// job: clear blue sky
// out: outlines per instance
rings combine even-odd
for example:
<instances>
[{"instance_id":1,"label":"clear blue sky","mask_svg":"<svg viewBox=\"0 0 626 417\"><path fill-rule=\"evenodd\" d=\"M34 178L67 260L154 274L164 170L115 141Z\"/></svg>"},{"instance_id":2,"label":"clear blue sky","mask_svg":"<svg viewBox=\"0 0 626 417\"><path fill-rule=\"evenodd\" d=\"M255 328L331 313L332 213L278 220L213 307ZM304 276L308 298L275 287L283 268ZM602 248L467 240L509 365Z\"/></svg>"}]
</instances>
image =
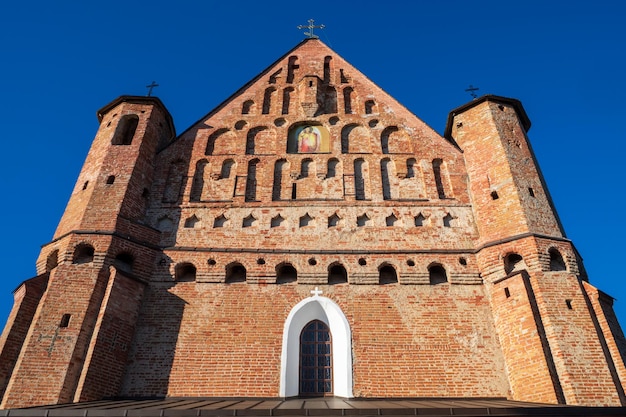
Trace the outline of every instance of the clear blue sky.
<instances>
[{"instance_id":1,"label":"clear blue sky","mask_svg":"<svg viewBox=\"0 0 626 417\"><path fill-rule=\"evenodd\" d=\"M626 1L500 1L435 0L376 1L364 0L324 2L264 1L27 1L4 2L0 9L1 78L0 120L4 163L0 165L0 181L3 193L0 207L4 236L0 241L3 264L0 284L0 327L4 324L12 304L12 290L35 273L35 262L40 246L51 239L98 126L95 111L120 95L145 95L145 86L154 80L161 85L154 91L172 113L179 134L304 38L296 26L312 18L326 25L320 38L441 134L449 111L472 99L464 90L470 83L480 88L479 94L494 94L521 99L533 125L528 133L566 231L582 255L592 283L617 299L616 310L626 326L626 296L623 265L626 248L626 226L622 213L625 200L623 163L626 152L624 120L626 113Z\"/></svg>"}]
</instances>

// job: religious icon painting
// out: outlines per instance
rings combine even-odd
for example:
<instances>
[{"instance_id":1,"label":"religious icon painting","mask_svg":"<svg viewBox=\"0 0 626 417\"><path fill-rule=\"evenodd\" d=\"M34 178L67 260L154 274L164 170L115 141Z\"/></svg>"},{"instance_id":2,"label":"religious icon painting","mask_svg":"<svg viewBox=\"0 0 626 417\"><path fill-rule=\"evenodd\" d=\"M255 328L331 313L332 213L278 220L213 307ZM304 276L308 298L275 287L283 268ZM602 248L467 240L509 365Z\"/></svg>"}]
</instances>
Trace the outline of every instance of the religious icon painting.
<instances>
[{"instance_id":1,"label":"religious icon painting","mask_svg":"<svg viewBox=\"0 0 626 417\"><path fill-rule=\"evenodd\" d=\"M291 130L289 136L288 153L328 153L330 150L329 132L325 127L316 125L301 125Z\"/></svg>"}]
</instances>

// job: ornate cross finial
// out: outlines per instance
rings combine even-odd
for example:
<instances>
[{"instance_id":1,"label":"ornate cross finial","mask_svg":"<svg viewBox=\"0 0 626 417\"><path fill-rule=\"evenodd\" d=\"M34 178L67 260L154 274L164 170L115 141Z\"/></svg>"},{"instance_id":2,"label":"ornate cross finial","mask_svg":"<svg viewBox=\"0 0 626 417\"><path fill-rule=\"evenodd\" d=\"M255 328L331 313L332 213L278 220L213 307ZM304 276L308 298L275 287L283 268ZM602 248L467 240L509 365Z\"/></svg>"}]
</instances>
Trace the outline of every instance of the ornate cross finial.
<instances>
[{"instance_id":1,"label":"ornate cross finial","mask_svg":"<svg viewBox=\"0 0 626 417\"><path fill-rule=\"evenodd\" d=\"M311 290L311 295L312 293L314 297L318 297L319 295L323 293L323 291L318 289L318 287L315 287L315 290Z\"/></svg>"},{"instance_id":2,"label":"ornate cross finial","mask_svg":"<svg viewBox=\"0 0 626 417\"><path fill-rule=\"evenodd\" d=\"M470 83L469 87L464 91L471 93L470 94L473 98L477 98L477 94L474 92L479 90L479 88L475 87L473 87Z\"/></svg>"},{"instance_id":3,"label":"ornate cross finial","mask_svg":"<svg viewBox=\"0 0 626 417\"><path fill-rule=\"evenodd\" d=\"M154 87L158 87L159 85L154 82L156 81L151 81L153 82L145 87L149 89L147 95L149 97L150 97L152 93L152 91Z\"/></svg>"},{"instance_id":4,"label":"ornate cross finial","mask_svg":"<svg viewBox=\"0 0 626 417\"><path fill-rule=\"evenodd\" d=\"M296 27L299 29L309 29L309 32L308 32L303 33L309 37L307 38L314 39L320 38L312 32L315 28L321 29L325 28L325 25L321 24L322 25L314 25L314 19L309 19L308 22L309 24L305 26L306 25L300 25Z\"/></svg>"}]
</instances>

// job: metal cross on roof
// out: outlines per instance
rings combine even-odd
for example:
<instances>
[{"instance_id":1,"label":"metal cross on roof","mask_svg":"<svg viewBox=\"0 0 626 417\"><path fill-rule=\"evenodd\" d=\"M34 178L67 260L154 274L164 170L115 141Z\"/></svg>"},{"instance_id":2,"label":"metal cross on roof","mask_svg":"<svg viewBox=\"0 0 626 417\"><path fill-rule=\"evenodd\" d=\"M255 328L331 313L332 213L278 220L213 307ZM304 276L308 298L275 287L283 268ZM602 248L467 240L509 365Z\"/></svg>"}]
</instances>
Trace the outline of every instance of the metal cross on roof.
<instances>
[{"instance_id":1,"label":"metal cross on roof","mask_svg":"<svg viewBox=\"0 0 626 417\"><path fill-rule=\"evenodd\" d=\"M154 82L153 80L151 84L145 87L149 89L148 92L147 96L150 97L152 93L154 87L158 87L159 85Z\"/></svg>"},{"instance_id":2,"label":"metal cross on roof","mask_svg":"<svg viewBox=\"0 0 626 417\"><path fill-rule=\"evenodd\" d=\"M310 291L313 296L316 297L323 293L323 291L318 289L318 287L315 287L315 290L312 290Z\"/></svg>"},{"instance_id":3,"label":"metal cross on roof","mask_svg":"<svg viewBox=\"0 0 626 417\"><path fill-rule=\"evenodd\" d=\"M322 25L314 25L314 19L309 19L308 22L309 24L305 26L306 25L300 25L296 27L299 29L309 29L309 32L308 32L303 33L309 37L307 38L314 39L320 38L312 32L316 28L321 29L325 28L325 25L321 24Z\"/></svg>"},{"instance_id":4,"label":"metal cross on roof","mask_svg":"<svg viewBox=\"0 0 626 417\"><path fill-rule=\"evenodd\" d=\"M470 83L469 87L464 91L471 93L470 94L473 98L477 98L477 94L474 92L479 90L479 88L475 87L473 87Z\"/></svg>"}]
</instances>

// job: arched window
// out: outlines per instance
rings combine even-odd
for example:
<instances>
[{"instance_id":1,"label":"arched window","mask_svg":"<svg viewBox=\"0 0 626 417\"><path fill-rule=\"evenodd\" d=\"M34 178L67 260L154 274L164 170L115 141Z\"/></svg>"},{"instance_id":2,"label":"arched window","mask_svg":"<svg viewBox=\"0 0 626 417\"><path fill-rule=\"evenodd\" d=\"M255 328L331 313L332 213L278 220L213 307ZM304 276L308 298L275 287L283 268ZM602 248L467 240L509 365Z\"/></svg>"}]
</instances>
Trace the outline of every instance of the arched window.
<instances>
[{"instance_id":1,"label":"arched window","mask_svg":"<svg viewBox=\"0 0 626 417\"><path fill-rule=\"evenodd\" d=\"M439 199L445 199L446 195L442 175L442 166L443 162L442 159L434 159L432 162L434 176Z\"/></svg>"},{"instance_id":2,"label":"arched window","mask_svg":"<svg viewBox=\"0 0 626 417\"><path fill-rule=\"evenodd\" d=\"M311 168L313 164L313 160L309 158L305 158L307 159L302 160L301 167L300 178L307 178L310 174Z\"/></svg>"},{"instance_id":3,"label":"arched window","mask_svg":"<svg viewBox=\"0 0 626 417\"><path fill-rule=\"evenodd\" d=\"M328 273L328 284L334 285L335 284L347 283L348 282L346 269L340 264L334 264L329 268Z\"/></svg>"},{"instance_id":4,"label":"arched window","mask_svg":"<svg viewBox=\"0 0 626 417\"><path fill-rule=\"evenodd\" d=\"M222 165L220 175L220 179L230 178L232 174L232 170L235 165L235 164L234 160L230 159L225 159L227 160L224 160Z\"/></svg>"},{"instance_id":5,"label":"arched window","mask_svg":"<svg viewBox=\"0 0 626 417\"><path fill-rule=\"evenodd\" d=\"M505 273L508 275L514 272L518 272L527 268L522 256L516 253L509 253L504 259L504 263Z\"/></svg>"},{"instance_id":6,"label":"arched window","mask_svg":"<svg viewBox=\"0 0 626 417\"><path fill-rule=\"evenodd\" d=\"M190 201L201 201L202 193L204 186L205 173L209 162L205 159L201 159L196 164L196 169L194 175L190 197Z\"/></svg>"},{"instance_id":7,"label":"arched window","mask_svg":"<svg viewBox=\"0 0 626 417\"><path fill-rule=\"evenodd\" d=\"M197 272L196 268L193 264L188 262L184 262L176 265L175 270L175 280L178 282L192 282L196 280L196 272Z\"/></svg>"},{"instance_id":8,"label":"arched window","mask_svg":"<svg viewBox=\"0 0 626 417\"><path fill-rule=\"evenodd\" d=\"M553 247L549 249L550 261L550 271L566 271L567 269L563 257L559 251L559 250Z\"/></svg>"},{"instance_id":9,"label":"arched window","mask_svg":"<svg viewBox=\"0 0 626 417\"><path fill-rule=\"evenodd\" d=\"M285 159L281 159L276 161L274 167L274 173L272 193L272 200L277 201L281 200L281 196L283 187L282 184L283 174L283 170L287 162Z\"/></svg>"},{"instance_id":10,"label":"arched window","mask_svg":"<svg viewBox=\"0 0 626 417\"><path fill-rule=\"evenodd\" d=\"M89 263L93 261L94 257L94 251L95 253L94 247L90 245L85 243L80 243L82 244L77 245L74 252L73 259L73 264L80 264Z\"/></svg>"},{"instance_id":11,"label":"arched window","mask_svg":"<svg viewBox=\"0 0 626 417\"><path fill-rule=\"evenodd\" d=\"M428 268L429 272L429 282L434 285L437 284L445 283L448 281L446 272L442 265L437 264L433 264Z\"/></svg>"},{"instance_id":12,"label":"arched window","mask_svg":"<svg viewBox=\"0 0 626 417\"><path fill-rule=\"evenodd\" d=\"M292 87L288 87L283 90L283 94L282 115L289 114L290 103L291 101L291 94L294 90L294 88Z\"/></svg>"},{"instance_id":13,"label":"arched window","mask_svg":"<svg viewBox=\"0 0 626 417\"><path fill-rule=\"evenodd\" d=\"M134 136L139 120L138 116L134 114L122 116L118 124L112 139L112 145L130 145Z\"/></svg>"},{"instance_id":14,"label":"arched window","mask_svg":"<svg viewBox=\"0 0 626 417\"><path fill-rule=\"evenodd\" d=\"M366 162L361 158L354 160L354 170L355 192L355 196L356 200L365 200L366 196L365 183L365 175L364 171L366 166Z\"/></svg>"},{"instance_id":15,"label":"arched window","mask_svg":"<svg viewBox=\"0 0 626 417\"><path fill-rule=\"evenodd\" d=\"M390 200L392 197L390 179L390 170L391 162L388 158L384 158L381 162L381 176L383 199L386 200Z\"/></svg>"},{"instance_id":16,"label":"arched window","mask_svg":"<svg viewBox=\"0 0 626 417\"><path fill-rule=\"evenodd\" d=\"M49 272L57 266L59 261L58 259L59 257L59 253L58 249L56 249L49 253L46 259L46 272Z\"/></svg>"},{"instance_id":17,"label":"arched window","mask_svg":"<svg viewBox=\"0 0 626 417\"><path fill-rule=\"evenodd\" d=\"M262 110L262 114L269 114L272 106L272 98L273 94L276 90L276 88L274 87L270 87L265 90L263 105Z\"/></svg>"},{"instance_id":18,"label":"arched window","mask_svg":"<svg viewBox=\"0 0 626 417\"><path fill-rule=\"evenodd\" d=\"M374 100L367 100L365 103L365 114L370 114L374 113L375 107L376 104Z\"/></svg>"},{"instance_id":19,"label":"arched window","mask_svg":"<svg viewBox=\"0 0 626 417\"><path fill-rule=\"evenodd\" d=\"M407 161L407 173L406 178L411 178L415 177L415 171L416 159L412 158L409 158Z\"/></svg>"},{"instance_id":20,"label":"arched window","mask_svg":"<svg viewBox=\"0 0 626 417\"><path fill-rule=\"evenodd\" d=\"M353 91L353 87L347 87L343 90L344 102L344 109L346 114L351 114L352 112L352 104L351 100L352 100L351 96Z\"/></svg>"},{"instance_id":21,"label":"arched window","mask_svg":"<svg viewBox=\"0 0 626 417\"><path fill-rule=\"evenodd\" d=\"M386 284L392 284L398 282L397 274L395 268L392 266L387 264L379 267L379 284L383 285Z\"/></svg>"},{"instance_id":22,"label":"arched window","mask_svg":"<svg viewBox=\"0 0 626 417\"><path fill-rule=\"evenodd\" d=\"M276 272L276 283L281 284L293 282L297 282L297 270L290 264L282 264L277 267Z\"/></svg>"},{"instance_id":23,"label":"arched window","mask_svg":"<svg viewBox=\"0 0 626 417\"><path fill-rule=\"evenodd\" d=\"M258 158L253 160L249 161L246 181L245 197L245 201L257 201L257 182L256 177L257 165L259 162Z\"/></svg>"},{"instance_id":24,"label":"arched window","mask_svg":"<svg viewBox=\"0 0 626 417\"><path fill-rule=\"evenodd\" d=\"M331 332L328 326L320 320L313 320L306 325L303 329L300 336L300 366L299 389L299 395L304 396L327 396L332 395L333 391L332 352Z\"/></svg>"},{"instance_id":25,"label":"arched window","mask_svg":"<svg viewBox=\"0 0 626 417\"><path fill-rule=\"evenodd\" d=\"M242 114L245 115L250 114L254 114L254 112L255 104L253 100L248 100L244 102L242 108Z\"/></svg>"},{"instance_id":26,"label":"arched window","mask_svg":"<svg viewBox=\"0 0 626 417\"><path fill-rule=\"evenodd\" d=\"M350 151L350 134L353 130L359 126L360 125L354 124L348 124L342 128L341 135L341 152L344 153L349 153Z\"/></svg>"},{"instance_id":27,"label":"arched window","mask_svg":"<svg viewBox=\"0 0 626 417\"><path fill-rule=\"evenodd\" d=\"M132 254L125 252L123 252L118 254L115 258L113 263L115 267L121 271L128 272L132 272L134 263L134 258Z\"/></svg>"},{"instance_id":28,"label":"arched window","mask_svg":"<svg viewBox=\"0 0 626 417\"><path fill-rule=\"evenodd\" d=\"M339 163L338 159L334 158L332 158L328 160L326 178L332 178L336 176L337 174L336 169Z\"/></svg>"},{"instance_id":29,"label":"arched window","mask_svg":"<svg viewBox=\"0 0 626 417\"><path fill-rule=\"evenodd\" d=\"M225 283L231 283L246 282L246 269L242 264L238 263L234 263L227 266L226 271L226 278Z\"/></svg>"},{"instance_id":30,"label":"arched window","mask_svg":"<svg viewBox=\"0 0 626 417\"><path fill-rule=\"evenodd\" d=\"M385 154L389 154L390 152L390 138L392 134L399 131L398 127L396 126L390 126L385 128L381 134L381 145L382 153Z\"/></svg>"}]
</instances>

